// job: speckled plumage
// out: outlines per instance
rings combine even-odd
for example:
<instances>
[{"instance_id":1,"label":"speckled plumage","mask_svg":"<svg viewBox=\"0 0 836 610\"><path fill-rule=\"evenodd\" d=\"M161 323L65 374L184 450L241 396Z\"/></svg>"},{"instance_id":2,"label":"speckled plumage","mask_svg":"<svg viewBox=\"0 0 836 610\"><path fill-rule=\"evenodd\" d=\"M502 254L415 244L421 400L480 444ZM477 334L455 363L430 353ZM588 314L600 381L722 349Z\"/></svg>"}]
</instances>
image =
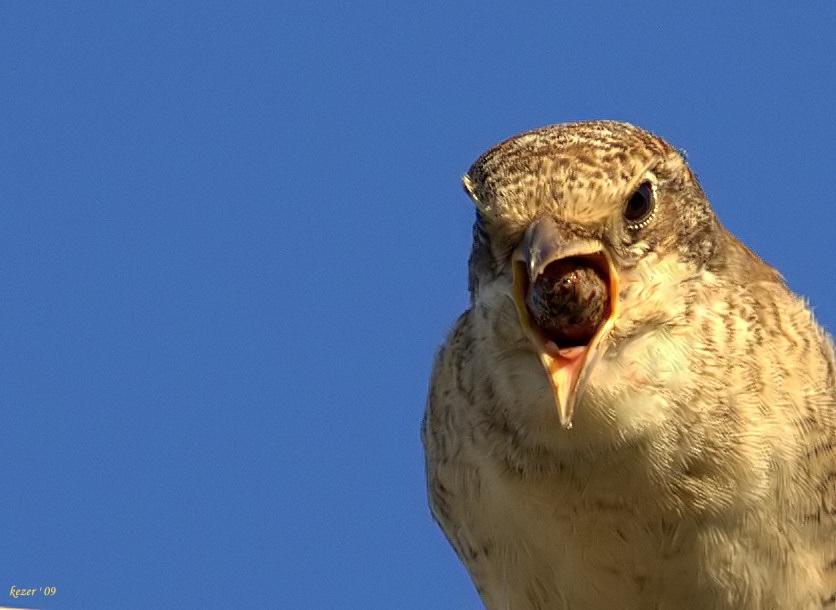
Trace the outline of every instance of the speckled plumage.
<instances>
[{"instance_id":1,"label":"speckled plumage","mask_svg":"<svg viewBox=\"0 0 836 610\"><path fill-rule=\"evenodd\" d=\"M822 608L836 593L836 375L832 341L817 324L806 304L786 288L780 276L720 226L696 179L679 153L664 141L628 124L603 121L551 126L516 136L494 147L477 160L463 180L478 209L470 267L471 307L459 318L436 358L423 429L432 512L470 573L487 608L684 609ZM576 243L600 245L618 278L618 306L596 345L597 360L589 363L569 429L560 426L555 409L555 393L515 307L513 268L531 226L545 217ZM624 226L624 204L643 180L654 187L655 211L641 226Z\"/></svg>"}]
</instances>

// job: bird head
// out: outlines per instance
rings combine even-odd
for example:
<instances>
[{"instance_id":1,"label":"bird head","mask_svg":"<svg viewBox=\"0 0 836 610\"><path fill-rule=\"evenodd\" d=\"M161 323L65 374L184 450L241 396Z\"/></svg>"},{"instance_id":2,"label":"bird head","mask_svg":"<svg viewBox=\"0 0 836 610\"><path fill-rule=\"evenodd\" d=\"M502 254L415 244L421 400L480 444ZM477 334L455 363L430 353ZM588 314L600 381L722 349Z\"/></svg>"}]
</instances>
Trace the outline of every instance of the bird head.
<instances>
[{"instance_id":1,"label":"bird head","mask_svg":"<svg viewBox=\"0 0 836 610\"><path fill-rule=\"evenodd\" d=\"M464 188L477 206L473 248L470 259L470 286L473 303L490 312L488 326L495 339L519 345L524 336L525 351L536 354L548 381L559 422L565 428L571 428L580 400L601 362L634 339L659 328L675 329L688 297L688 281L709 269L718 252L717 221L705 196L680 153L658 137L625 123L601 121L556 125L521 134L503 142L484 153L463 177ZM623 361L616 377L640 377L640 372L625 370ZM653 366L644 352L634 367L645 369Z\"/></svg>"}]
</instances>

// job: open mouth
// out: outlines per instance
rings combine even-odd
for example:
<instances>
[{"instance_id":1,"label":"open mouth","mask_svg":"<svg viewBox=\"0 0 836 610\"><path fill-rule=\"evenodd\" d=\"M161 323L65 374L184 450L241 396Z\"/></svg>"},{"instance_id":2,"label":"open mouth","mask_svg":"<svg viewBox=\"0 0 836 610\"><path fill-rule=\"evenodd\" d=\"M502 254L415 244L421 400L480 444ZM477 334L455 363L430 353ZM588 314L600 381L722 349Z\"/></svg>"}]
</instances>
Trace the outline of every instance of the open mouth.
<instances>
[{"instance_id":1,"label":"open mouth","mask_svg":"<svg viewBox=\"0 0 836 610\"><path fill-rule=\"evenodd\" d=\"M552 249L551 256L517 257L514 267L514 298L521 324L532 342L553 388L560 421L564 428L571 428L575 404L591 369L600 356L599 342L614 322L617 307L618 277L608 256L602 250L560 254ZM541 247L538 252L547 253Z\"/></svg>"},{"instance_id":2,"label":"open mouth","mask_svg":"<svg viewBox=\"0 0 836 610\"><path fill-rule=\"evenodd\" d=\"M542 334L546 346L558 349L589 345L595 335L612 313L611 285L609 267L603 254L588 255L554 260L546 265L533 281L528 281L525 290L525 303L533 327Z\"/></svg>"}]
</instances>

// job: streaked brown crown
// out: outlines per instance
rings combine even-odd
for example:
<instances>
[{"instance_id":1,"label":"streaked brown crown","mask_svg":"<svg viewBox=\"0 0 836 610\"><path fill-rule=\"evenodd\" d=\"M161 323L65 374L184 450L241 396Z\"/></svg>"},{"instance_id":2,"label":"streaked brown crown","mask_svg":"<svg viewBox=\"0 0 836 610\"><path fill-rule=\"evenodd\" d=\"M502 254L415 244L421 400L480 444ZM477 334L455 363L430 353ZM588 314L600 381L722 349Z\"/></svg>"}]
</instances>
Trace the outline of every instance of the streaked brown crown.
<instances>
[{"instance_id":1,"label":"streaked brown crown","mask_svg":"<svg viewBox=\"0 0 836 610\"><path fill-rule=\"evenodd\" d=\"M607 199L620 192L624 185L632 182L636 174L656 158L661 162L674 157L682 164L680 155L663 140L630 124L612 121L592 121L553 125L522 133L504 141L488 150L471 166L464 179L466 189L477 202L482 213L487 217L504 216L511 218L529 216L531 204L541 208L552 199L555 206L565 205L573 193L583 193L585 201L602 198L593 196L598 192ZM543 196L549 189L553 189L549 196Z\"/></svg>"}]
</instances>

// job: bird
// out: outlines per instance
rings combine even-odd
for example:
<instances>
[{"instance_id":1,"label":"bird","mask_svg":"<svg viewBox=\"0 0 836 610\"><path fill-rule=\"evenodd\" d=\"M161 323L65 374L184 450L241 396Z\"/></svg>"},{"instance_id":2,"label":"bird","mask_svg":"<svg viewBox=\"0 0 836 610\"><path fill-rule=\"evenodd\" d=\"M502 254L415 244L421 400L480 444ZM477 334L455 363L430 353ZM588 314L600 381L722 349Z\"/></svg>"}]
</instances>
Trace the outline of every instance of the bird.
<instances>
[{"instance_id":1,"label":"bird","mask_svg":"<svg viewBox=\"0 0 836 610\"><path fill-rule=\"evenodd\" d=\"M470 575L485 607L492 609L818 609L836 607L836 362L833 344L804 299L791 292L780 275L722 226L683 153L659 137L623 121L589 121L546 126L511 137L479 156L462 181L476 209L468 277L470 302L435 355L422 427L429 504L433 516Z\"/></svg>"}]
</instances>

